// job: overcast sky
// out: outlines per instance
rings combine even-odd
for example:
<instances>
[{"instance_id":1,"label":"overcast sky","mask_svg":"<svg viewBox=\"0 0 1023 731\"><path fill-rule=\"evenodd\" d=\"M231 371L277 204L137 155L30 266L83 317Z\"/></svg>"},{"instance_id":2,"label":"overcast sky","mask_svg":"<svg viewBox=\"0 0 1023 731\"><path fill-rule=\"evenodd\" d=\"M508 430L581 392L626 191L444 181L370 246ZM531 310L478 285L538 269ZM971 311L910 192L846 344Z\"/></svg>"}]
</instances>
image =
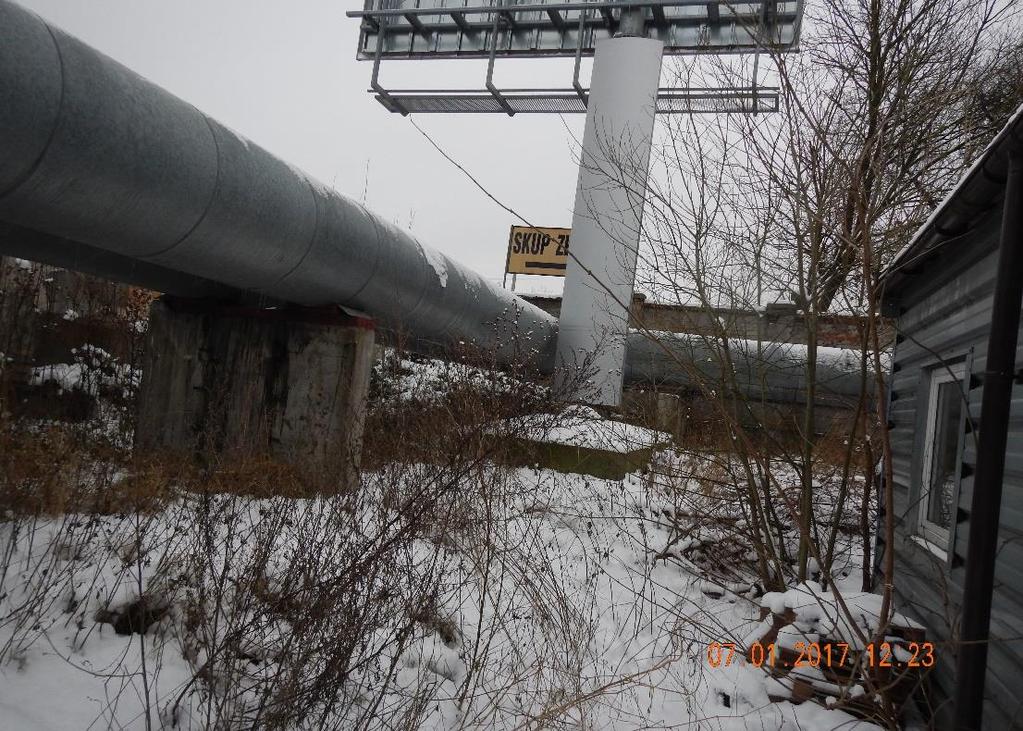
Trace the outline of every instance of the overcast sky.
<instances>
[{"instance_id":1,"label":"overcast sky","mask_svg":"<svg viewBox=\"0 0 1023 731\"><path fill-rule=\"evenodd\" d=\"M405 117L387 112L367 91L372 65L355 60L359 22L345 17L345 10L362 8L361 0L46 0L17 1L344 194L362 200L375 212L413 231L418 238L486 276L501 280L509 227L515 220L484 196L419 134ZM419 115L415 119L446 151L468 167L494 194L539 226L570 226L577 171L573 161L572 138L581 136L584 115L516 115L477 115ZM484 88L485 64L470 60L384 63L381 81L395 88ZM498 60L497 81L507 87L570 87L572 60ZM560 290L561 278L520 278L520 288Z\"/></svg>"}]
</instances>

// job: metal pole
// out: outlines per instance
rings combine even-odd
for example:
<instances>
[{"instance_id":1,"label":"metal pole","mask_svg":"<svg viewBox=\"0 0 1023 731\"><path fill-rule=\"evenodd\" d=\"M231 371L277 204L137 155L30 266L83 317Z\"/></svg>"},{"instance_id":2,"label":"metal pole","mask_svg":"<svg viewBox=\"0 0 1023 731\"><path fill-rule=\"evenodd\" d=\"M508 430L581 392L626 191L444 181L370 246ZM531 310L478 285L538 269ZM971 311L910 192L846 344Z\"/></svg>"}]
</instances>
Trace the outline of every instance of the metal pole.
<instances>
[{"instance_id":1,"label":"metal pole","mask_svg":"<svg viewBox=\"0 0 1023 731\"><path fill-rule=\"evenodd\" d=\"M641 221L644 202L663 47L662 42L642 37L646 27L643 10L623 12L617 37L597 42L587 109L572 226L572 257L568 263L559 325L556 366L561 384L574 389L573 397L579 401L617 407L621 401L625 351Z\"/></svg>"},{"instance_id":2,"label":"metal pole","mask_svg":"<svg viewBox=\"0 0 1023 731\"><path fill-rule=\"evenodd\" d=\"M585 21L587 14L586 9L579 12L579 21L577 35L577 44L572 85L577 94L585 107L588 103L588 96L579 79L584 38L585 30Z\"/></svg>"},{"instance_id":3,"label":"metal pole","mask_svg":"<svg viewBox=\"0 0 1023 731\"><path fill-rule=\"evenodd\" d=\"M1023 286L1023 152L1018 147L1010 150L996 282L994 290L980 418L978 451L970 518L971 525L966 561L955 701L955 729L980 731L982 722L993 588L999 536L1000 509L1012 391L1015 378L1016 354Z\"/></svg>"},{"instance_id":4,"label":"metal pole","mask_svg":"<svg viewBox=\"0 0 1023 731\"><path fill-rule=\"evenodd\" d=\"M623 8L621 12L621 17L619 23L619 27L615 37L646 37L645 25L646 21L644 8Z\"/></svg>"},{"instance_id":5,"label":"metal pole","mask_svg":"<svg viewBox=\"0 0 1023 731\"><path fill-rule=\"evenodd\" d=\"M403 116L408 116L409 112L404 106L394 100L389 93L379 82L379 74L382 50L386 32L386 19L381 18L378 20L377 37L371 80L371 88Z\"/></svg>"},{"instance_id":6,"label":"metal pole","mask_svg":"<svg viewBox=\"0 0 1023 731\"><path fill-rule=\"evenodd\" d=\"M487 76L485 85L488 90L494 96L498 103L508 116L514 116L515 112L508 103L507 101L493 83L493 78L498 40L498 35L500 26L499 23L501 16L499 12L493 13L493 22L490 41L490 50L488 64Z\"/></svg>"}]
</instances>

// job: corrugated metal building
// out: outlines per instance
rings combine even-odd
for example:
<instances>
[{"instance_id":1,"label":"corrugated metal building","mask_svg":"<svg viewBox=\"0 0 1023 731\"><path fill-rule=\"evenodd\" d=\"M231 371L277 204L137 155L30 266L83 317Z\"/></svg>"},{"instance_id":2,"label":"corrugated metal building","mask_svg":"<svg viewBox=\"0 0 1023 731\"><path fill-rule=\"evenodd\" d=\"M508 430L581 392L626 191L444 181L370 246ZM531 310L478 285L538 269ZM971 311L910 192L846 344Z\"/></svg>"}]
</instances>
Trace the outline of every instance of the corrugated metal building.
<instances>
[{"instance_id":1,"label":"corrugated metal building","mask_svg":"<svg viewBox=\"0 0 1023 731\"><path fill-rule=\"evenodd\" d=\"M895 547L897 608L925 622L929 639L941 645L927 695L937 729L951 726L957 677L956 650L964 591L970 531L999 531L993 590L983 727L993 729L1023 728L1023 384L1018 376L1012 388L999 525L975 524L971 517L978 444L983 427L980 417L1000 241L1002 235L1010 152L1016 157L1023 142L1023 106L892 264L884 279L884 313L896 318L897 336L890 383L889 414L894 463ZM1016 366L1023 361L1022 336L1016 350Z\"/></svg>"}]
</instances>

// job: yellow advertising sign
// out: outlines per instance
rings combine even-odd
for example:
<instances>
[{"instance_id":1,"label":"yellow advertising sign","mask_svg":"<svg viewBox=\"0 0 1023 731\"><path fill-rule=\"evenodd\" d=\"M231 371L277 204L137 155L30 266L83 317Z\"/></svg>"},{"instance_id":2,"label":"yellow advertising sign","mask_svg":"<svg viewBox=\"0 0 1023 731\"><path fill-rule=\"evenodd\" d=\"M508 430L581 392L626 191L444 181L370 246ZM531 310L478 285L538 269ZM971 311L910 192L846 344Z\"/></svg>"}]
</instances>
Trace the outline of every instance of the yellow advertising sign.
<instances>
[{"instance_id":1,"label":"yellow advertising sign","mask_svg":"<svg viewBox=\"0 0 1023 731\"><path fill-rule=\"evenodd\" d=\"M506 273L557 276L565 276L567 264L571 229L565 228L538 228L523 226L511 226L506 267Z\"/></svg>"}]
</instances>

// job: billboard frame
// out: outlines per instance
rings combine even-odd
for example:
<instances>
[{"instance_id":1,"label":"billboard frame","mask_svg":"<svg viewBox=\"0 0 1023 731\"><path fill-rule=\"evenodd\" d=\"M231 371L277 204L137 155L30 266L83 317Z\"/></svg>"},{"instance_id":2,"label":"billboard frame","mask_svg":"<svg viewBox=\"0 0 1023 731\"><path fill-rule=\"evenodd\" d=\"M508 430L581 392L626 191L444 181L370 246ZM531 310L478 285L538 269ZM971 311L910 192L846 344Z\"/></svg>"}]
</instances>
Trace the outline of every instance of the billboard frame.
<instances>
[{"instance_id":1,"label":"billboard frame","mask_svg":"<svg viewBox=\"0 0 1023 731\"><path fill-rule=\"evenodd\" d=\"M347 12L347 16L362 18L358 58L373 60L370 90L387 110L405 116L412 113L502 113L512 116L518 113L582 113L586 111L589 90L583 87L579 77L582 57L594 53L583 44L586 27L602 23L611 34L614 8L619 8L621 13L643 11L643 33L649 25L664 28L664 8L704 6L708 9L722 5L735 7L727 0L603 0L596 1L564 0L510 4L508 0L495 0L489 5L469 6L475 0L464 0L465 6L369 9ZM404 17L413 35L433 32L419 19L427 16L450 15L455 26L465 32L472 28L464 16L472 14L491 16L488 23L477 24L480 30L490 27L485 50L489 61L484 90L423 89L419 90L387 90L379 81L382 60L418 58L450 58L448 54L402 55L385 55L384 48L391 18ZM577 12L575 59L572 89L498 89L493 81L494 67L499 54L497 40L503 22L512 31L515 27L515 13L546 12L552 24L564 33L568 30L567 20L560 13L571 11ZM716 89L684 87L658 89L656 113L756 113L777 111L781 102L778 87L759 87L754 79L750 86ZM793 41L784 50L797 50L803 0L747 0L741 5L761 7L757 28L767 26L768 8L781 2L794 5ZM367 33L367 22L375 32L376 42L372 56L365 55L363 48ZM718 54L734 52L715 47L693 52ZM457 54L454 58L481 58L480 52L469 55ZM366 8L388 0L365 0ZM566 49L542 56L567 56ZM758 37L754 50L759 53L764 43ZM530 54L505 54L509 59ZM647 9L651 9L651 18L644 17Z\"/></svg>"},{"instance_id":2,"label":"billboard frame","mask_svg":"<svg viewBox=\"0 0 1023 731\"><path fill-rule=\"evenodd\" d=\"M755 52L769 49L788 52L798 50L804 0L491 0L462 0L463 5L376 8L383 0L365 0L364 9L345 12L347 16L361 20L357 58L368 61L379 55L384 59L415 59L488 58L494 49L498 57L571 57L577 55L592 56L597 39L613 36L624 12L643 11L646 35L665 42L665 55L722 54ZM731 31L733 41L711 37ZM377 49L376 36L385 36L384 48ZM783 27L790 29L784 39L780 33ZM396 41L399 37L405 38L400 47Z\"/></svg>"}]
</instances>

